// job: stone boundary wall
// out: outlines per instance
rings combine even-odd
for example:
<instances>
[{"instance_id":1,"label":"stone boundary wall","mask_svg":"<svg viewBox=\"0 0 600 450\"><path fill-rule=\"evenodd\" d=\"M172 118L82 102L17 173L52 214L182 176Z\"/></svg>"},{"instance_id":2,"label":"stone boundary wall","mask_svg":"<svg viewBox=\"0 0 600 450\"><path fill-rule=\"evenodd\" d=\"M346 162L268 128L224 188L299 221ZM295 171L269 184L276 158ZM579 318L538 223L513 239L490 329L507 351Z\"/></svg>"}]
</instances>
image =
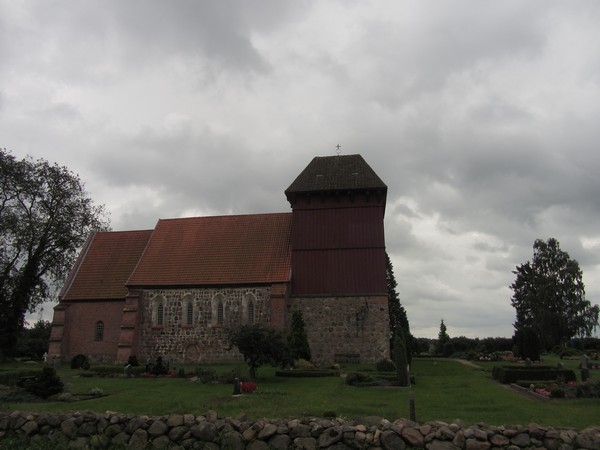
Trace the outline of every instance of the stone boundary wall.
<instances>
[{"instance_id":1,"label":"stone boundary wall","mask_svg":"<svg viewBox=\"0 0 600 450\"><path fill-rule=\"evenodd\" d=\"M368 417L352 420L314 418L249 421L244 415L234 418L220 418L214 410L200 416L175 414L159 417L136 416L113 413L78 412L70 414L16 412L0 414L0 443L4 437L15 433L32 442L52 441L62 448L83 449L127 448L136 449L218 449L241 450L328 449L332 450L367 449L403 450L407 448L423 448L429 450L486 450L503 449L510 450L531 449L566 450L587 449L600 450L600 426L580 430L545 427L535 424L524 426L509 425L497 427L480 424L468 428L459 420L452 423L430 422L420 424L403 419L393 422L377 417Z\"/></svg>"}]
</instances>

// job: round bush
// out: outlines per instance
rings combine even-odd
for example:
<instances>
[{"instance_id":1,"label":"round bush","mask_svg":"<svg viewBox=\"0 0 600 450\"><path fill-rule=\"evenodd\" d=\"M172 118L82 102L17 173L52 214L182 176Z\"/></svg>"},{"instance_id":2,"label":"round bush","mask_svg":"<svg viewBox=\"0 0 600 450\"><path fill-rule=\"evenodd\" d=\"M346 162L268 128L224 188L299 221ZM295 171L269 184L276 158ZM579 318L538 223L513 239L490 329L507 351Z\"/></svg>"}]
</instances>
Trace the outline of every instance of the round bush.
<instances>
[{"instance_id":1,"label":"round bush","mask_svg":"<svg viewBox=\"0 0 600 450\"><path fill-rule=\"evenodd\" d=\"M90 368L88 357L82 354L77 354L79 355L74 356L71 361L71 369L78 369L82 368L86 370Z\"/></svg>"},{"instance_id":2,"label":"round bush","mask_svg":"<svg viewBox=\"0 0 600 450\"><path fill-rule=\"evenodd\" d=\"M390 359L381 359L383 360L379 360L376 364L376 370L380 372L395 372L396 370L396 366L394 362Z\"/></svg>"}]
</instances>

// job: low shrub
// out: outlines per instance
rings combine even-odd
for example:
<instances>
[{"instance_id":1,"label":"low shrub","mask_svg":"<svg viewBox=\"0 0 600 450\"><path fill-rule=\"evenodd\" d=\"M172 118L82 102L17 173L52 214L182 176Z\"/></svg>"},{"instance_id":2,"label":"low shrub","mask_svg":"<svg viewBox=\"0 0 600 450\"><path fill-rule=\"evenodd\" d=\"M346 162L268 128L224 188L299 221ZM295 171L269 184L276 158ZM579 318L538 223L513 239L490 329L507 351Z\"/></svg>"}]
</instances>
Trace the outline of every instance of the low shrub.
<instances>
[{"instance_id":1,"label":"low shrub","mask_svg":"<svg viewBox=\"0 0 600 450\"><path fill-rule=\"evenodd\" d=\"M100 397L104 395L104 391L100 388L94 387L96 388L92 388L87 394L87 395L95 397Z\"/></svg>"},{"instance_id":2,"label":"low shrub","mask_svg":"<svg viewBox=\"0 0 600 450\"><path fill-rule=\"evenodd\" d=\"M167 375L169 372L169 363L167 360L166 364L161 356L157 356L155 364L149 364L149 366L146 371L149 372L154 375Z\"/></svg>"},{"instance_id":3,"label":"low shrub","mask_svg":"<svg viewBox=\"0 0 600 450\"><path fill-rule=\"evenodd\" d=\"M127 364L133 367L137 367L140 365L138 360L136 356L135 355L131 355L128 359Z\"/></svg>"},{"instance_id":4,"label":"low shrub","mask_svg":"<svg viewBox=\"0 0 600 450\"><path fill-rule=\"evenodd\" d=\"M314 369L315 365L309 361L305 359L299 359L294 363L295 368L302 370L310 369Z\"/></svg>"},{"instance_id":5,"label":"low shrub","mask_svg":"<svg viewBox=\"0 0 600 450\"><path fill-rule=\"evenodd\" d=\"M376 364L376 370L380 372L395 372L396 370L396 366L394 362L390 359L380 359Z\"/></svg>"},{"instance_id":6,"label":"low shrub","mask_svg":"<svg viewBox=\"0 0 600 450\"><path fill-rule=\"evenodd\" d=\"M514 383L520 380L528 380L543 381L556 380L560 379L567 382L572 381L576 381L576 374L572 369L559 368L552 366L494 366L492 373L493 378L504 384Z\"/></svg>"},{"instance_id":7,"label":"low shrub","mask_svg":"<svg viewBox=\"0 0 600 450\"><path fill-rule=\"evenodd\" d=\"M0 393L0 403L33 403L42 401L41 398L35 395L23 388L17 388L4 392Z\"/></svg>"},{"instance_id":8,"label":"low shrub","mask_svg":"<svg viewBox=\"0 0 600 450\"><path fill-rule=\"evenodd\" d=\"M339 377L340 375L339 370L327 369L309 369L307 370L282 370L276 371L275 375L281 377L302 378L330 377Z\"/></svg>"},{"instance_id":9,"label":"low shrub","mask_svg":"<svg viewBox=\"0 0 600 450\"><path fill-rule=\"evenodd\" d=\"M552 389L550 392L552 398L565 398L565 390L562 388L557 387L557 388Z\"/></svg>"},{"instance_id":10,"label":"low shrub","mask_svg":"<svg viewBox=\"0 0 600 450\"><path fill-rule=\"evenodd\" d=\"M362 373L356 372L351 372L353 373L348 373L346 377L345 383L352 386L356 386L360 384L368 383L373 381L373 378L369 376Z\"/></svg>"},{"instance_id":11,"label":"low shrub","mask_svg":"<svg viewBox=\"0 0 600 450\"><path fill-rule=\"evenodd\" d=\"M216 381L217 375L215 371L215 370L208 368L206 369L199 367L195 370L195 375L200 383L205 384L211 383Z\"/></svg>"},{"instance_id":12,"label":"low shrub","mask_svg":"<svg viewBox=\"0 0 600 450\"><path fill-rule=\"evenodd\" d=\"M38 376L40 372L38 368L34 370L24 370L12 371L0 372L0 385L12 386L16 386L19 379L26 377L33 377Z\"/></svg>"},{"instance_id":13,"label":"low shrub","mask_svg":"<svg viewBox=\"0 0 600 450\"><path fill-rule=\"evenodd\" d=\"M235 380L240 378L240 373L236 370L230 370L232 371L219 373L217 376L217 381L221 384L232 384L236 381Z\"/></svg>"},{"instance_id":14,"label":"low shrub","mask_svg":"<svg viewBox=\"0 0 600 450\"><path fill-rule=\"evenodd\" d=\"M577 389L576 394L577 398L600 398L600 379L595 381L588 381L584 383L577 385Z\"/></svg>"},{"instance_id":15,"label":"low shrub","mask_svg":"<svg viewBox=\"0 0 600 450\"><path fill-rule=\"evenodd\" d=\"M26 377L20 378L17 384L20 387L37 396L45 399L55 394L63 392L64 386L57 374L55 369L51 367L43 367L41 374L35 377Z\"/></svg>"},{"instance_id":16,"label":"low shrub","mask_svg":"<svg viewBox=\"0 0 600 450\"><path fill-rule=\"evenodd\" d=\"M82 354L78 354L71 359L71 369L81 369L88 370L90 367L90 365L88 357Z\"/></svg>"},{"instance_id":17,"label":"low shrub","mask_svg":"<svg viewBox=\"0 0 600 450\"><path fill-rule=\"evenodd\" d=\"M119 365L98 365L93 367L94 368L90 371L94 374L99 377L108 377L120 375L124 373L124 367Z\"/></svg>"}]
</instances>

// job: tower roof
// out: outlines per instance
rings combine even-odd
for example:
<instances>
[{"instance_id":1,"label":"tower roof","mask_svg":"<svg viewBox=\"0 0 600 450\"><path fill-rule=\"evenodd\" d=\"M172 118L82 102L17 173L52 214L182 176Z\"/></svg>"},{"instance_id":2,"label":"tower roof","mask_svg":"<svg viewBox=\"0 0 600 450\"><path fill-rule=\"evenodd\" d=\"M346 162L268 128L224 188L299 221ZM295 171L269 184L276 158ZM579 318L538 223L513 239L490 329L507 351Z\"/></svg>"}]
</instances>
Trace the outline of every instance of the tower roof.
<instances>
[{"instance_id":1,"label":"tower roof","mask_svg":"<svg viewBox=\"0 0 600 450\"><path fill-rule=\"evenodd\" d=\"M315 157L285 191L286 196L292 194L316 192L326 192L360 190L377 190L387 192L387 186L359 154L353 155L342 155L322 157Z\"/></svg>"}]
</instances>

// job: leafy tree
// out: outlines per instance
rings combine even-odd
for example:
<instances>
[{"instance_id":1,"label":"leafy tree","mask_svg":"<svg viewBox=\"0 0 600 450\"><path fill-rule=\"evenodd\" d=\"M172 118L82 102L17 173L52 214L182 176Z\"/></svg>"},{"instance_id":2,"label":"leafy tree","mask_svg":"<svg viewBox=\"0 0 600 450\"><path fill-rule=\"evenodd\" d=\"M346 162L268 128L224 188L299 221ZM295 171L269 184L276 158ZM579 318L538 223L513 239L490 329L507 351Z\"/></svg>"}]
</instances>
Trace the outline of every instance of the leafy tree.
<instances>
[{"instance_id":1,"label":"leafy tree","mask_svg":"<svg viewBox=\"0 0 600 450\"><path fill-rule=\"evenodd\" d=\"M401 305L398 293L396 292L397 283L394 276L393 267L389 256L386 252L386 277L388 296L389 326L389 334L391 354L394 354L395 337L398 332L402 331L405 338L407 357L410 364L413 349L416 347L415 339L410 332L410 327L405 308Z\"/></svg>"},{"instance_id":2,"label":"leafy tree","mask_svg":"<svg viewBox=\"0 0 600 450\"><path fill-rule=\"evenodd\" d=\"M30 328L23 328L19 334L15 350L15 356L26 357L34 359L41 359L44 353L48 352L50 334L51 332L51 321L39 320Z\"/></svg>"},{"instance_id":3,"label":"leafy tree","mask_svg":"<svg viewBox=\"0 0 600 450\"><path fill-rule=\"evenodd\" d=\"M441 320L440 329L438 335L438 337L436 349L436 353L440 354L444 354L444 349L447 348L450 343L451 345L451 340L447 332L447 328L445 324L443 319Z\"/></svg>"},{"instance_id":4,"label":"leafy tree","mask_svg":"<svg viewBox=\"0 0 600 450\"><path fill-rule=\"evenodd\" d=\"M302 311L296 309L292 314L290 332L287 340L291 353L291 357L295 359L303 359L309 361L311 360L311 352L305 329L305 323L303 317Z\"/></svg>"},{"instance_id":5,"label":"leafy tree","mask_svg":"<svg viewBox=\"0 0 600 450\"><path fill-rule=\"evenodd\" d=\"M87 194L79 177L68 169L41 159L37 160L30 158L19 160L4 150L0 150L0 345L0 359L11 355L16 343L19 332L23 327L25 312L35 310L36 306L48 299L51 285L62 281L70 270L78 251L92 230L106 229L108 224L104 217L103 206L95 206Z\"/></svg>"},{"instance_id":6,"label":"leafy tree","mask_svg":"<svg viewBox=\"0 0 600 450\"><path fill-rule=\"evenodd\" d=\"M251 325L245 325L230 332L230 342L238 348L249 368L249 377L253 379L256 377L256 371L260 366L265 364L276 365L284 365L290 363L290 354L289 349L280 333L274 329L260 324L255 324Z\"/></svg>"},{"instance_id":7,"label":"leafy tree","mask_svg":"<svg viewBox=\"0 0 600 450\"><path fill-rule=\"evenodd\" d=\"M571 258L567 252L561 250L557 239L551 238L547 241L537 239L533 246L533 259L517 267L513 272L516 276L515 282L510 286L514 292L511 303L516 310L516 321L514 325L516 331L531 329L535 331L542 349L549 350L558 345L565 345L567 341L576 336L590 336L598 324L599 312L599 305L593 305L585 299L585 288L582 279L582 272L577 261Z\"/></svg>"}]
</instances>

